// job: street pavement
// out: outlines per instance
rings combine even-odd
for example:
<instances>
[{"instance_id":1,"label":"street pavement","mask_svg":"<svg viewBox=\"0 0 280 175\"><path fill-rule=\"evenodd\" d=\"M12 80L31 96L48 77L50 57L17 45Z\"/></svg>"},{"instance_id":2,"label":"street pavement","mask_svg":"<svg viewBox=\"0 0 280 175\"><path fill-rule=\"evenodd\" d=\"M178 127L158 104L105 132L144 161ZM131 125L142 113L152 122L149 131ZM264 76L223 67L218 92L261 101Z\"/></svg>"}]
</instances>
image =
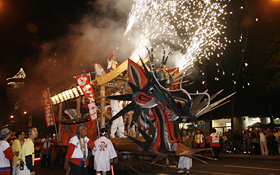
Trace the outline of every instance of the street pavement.
<instances>
[{"instance_id":1,"label":"street pavement","mask_svg":"<svg viewBox=\"0 0 280 175\"><path fill-rule=\"evenodd\" d=\"M228 154L221 151L219 160L204 160L208 163L205 164L197 160L193 159L193 166L190 170L190 174L196 174L198 175L203 174L230 175L280 175L280 156L262 156L258 155L238 154ZM140 172L146 175L173 175L178 174L177 172L176 165L170 163L170 169L164 169L160 166L153 166L152 169L146 172ZM54 169L48 169L40 170L40 161L35 162L35 171L37 175L64 175L65 173L62 167L54 167ZM139 174L132 170L121 171L115 170L115 175L134 175ZM165 162L160 162L161 166ZM91 175L95 174L93 171ZM110 172L107 174L109 175L112 173ZM210 153L207 154L210 156Z\"/></svg>"}]
</instances>

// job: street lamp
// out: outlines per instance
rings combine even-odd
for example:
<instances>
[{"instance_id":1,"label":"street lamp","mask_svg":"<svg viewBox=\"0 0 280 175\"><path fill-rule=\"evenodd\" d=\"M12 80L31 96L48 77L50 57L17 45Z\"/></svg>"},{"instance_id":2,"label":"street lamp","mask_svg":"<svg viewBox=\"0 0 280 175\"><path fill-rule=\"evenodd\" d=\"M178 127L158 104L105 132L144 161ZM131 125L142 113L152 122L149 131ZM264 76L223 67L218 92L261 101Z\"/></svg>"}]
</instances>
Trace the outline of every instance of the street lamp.
<instances>
[{"instance_id":1,"label":"street lamp","mask_svg":"<svg viewBox=\"0 0 280 175\"><path fill-rule=\"evenodd\" d=\"M9 117L12 119L15 117L12 115Z\"/></svg>"},{"instance_id":2,"label":"street lamp","mask_svg":"<svg viewBox=\"0 0 280 175\"><path fill-rule=\"evenodd\" d=\"M27 114L27 111L24 111L23 114Z\"/></svg>"}]
</instances>

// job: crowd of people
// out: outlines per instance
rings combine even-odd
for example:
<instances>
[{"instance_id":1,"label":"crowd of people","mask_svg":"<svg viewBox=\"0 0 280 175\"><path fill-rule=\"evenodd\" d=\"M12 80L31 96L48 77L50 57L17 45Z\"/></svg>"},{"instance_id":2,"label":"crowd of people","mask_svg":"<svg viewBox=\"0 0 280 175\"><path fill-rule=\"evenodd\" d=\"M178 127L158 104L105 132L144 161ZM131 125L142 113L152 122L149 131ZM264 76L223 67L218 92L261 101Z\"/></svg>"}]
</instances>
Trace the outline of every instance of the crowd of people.
<instances>
[{"instance_id":1,"label":"crowd of people","mask_svg":"<svg viewBox=\"0 0 280 175\"><path fill-rule=\"evenodd\" d=\"M100 131L101 137L93 142L87 136L87 128L83 126L78 129L77 134L69 140L69 145L65 148L57 144L57 139L51 137L47 134L43 139L36 139L38 136L37 127L29 127L27 134L28 138L25 139L25 133L21 131L15 133L15 138L11 140L11 131L7 128L1 129L0 142L0 175L10 175L11 171L13 175L35 175L34 167L35 155L35 150L34 143L40 143L41 170L46 168L51 169L53 165L61 165L61 160L67 173L67 174L78 175L87 175L88 171L89 159L88 161L89 150L92 150L91 155L94 156L94 168L98 175L105 174L110 170L110 166L114 158L117 157L115 150L111 141L107 137L107 129L103 127ZM56 155L53 164L51 161L51 157L55 151Z\"/></svg>"},{"instance_id":2,"label":"crowd of people","mask_svg":"<svg viewBox=\"0 0 280 175\"><path fill-rule=\"evenodd\" d=\"M17 132L16 131L15 137L16 135L15 141L14 139L11 146L9 142L11 137L11 131L7 128L5 128L1 130L0 147L0 175L10 175L11 170L12 168L12 174L15 175L35 175L35 172L33 168L34 164L35 154L34 147L34 143L35 137L36 139L38 135L37 128L35 127L29 127L28 131L27 133L28 137L24 142L24 139L25 133L21 131ZM10 162L12 163L12 167L10 166Z\"/></svg>"},{"instance_id":3,"label":"crowd of people","mask_svg":"<svg viewBox=\"0 0 280 175\"><path fill-rule=\"evenodd\" d=\"M78 129L77 135L71 138L69 142L69 146L65 147L58 145L56 139L47 134L43 139L36 139L38 135L37 129L34 127L29 127L27 134L28 138L24 140L25 134L22 130L15 133L15 138L11 140L11 131L7 128L1 129L0 152L0 175L9 175L11 170L12 174L13 175L29 174L34 175L35 173L33 168L35 155L34 146L34 142L40 144L41 169L47 168L50 169L55 165L63 165L66 170L74 175L87 174L89 162L88 157L88 151L92 149L93 164L97 174L106 174L110 169L111 164L113 160L117 156L111 141L107 137L107 129L103 127L100 131L101 137L93 142L87 136L87 128L83 126ZM260 129L244 130L240 133L236 130L233 134L231 130L225 131L221 137L213 127L211 134L205 134L200 130L198 129L190 131L182 129L181 136L182 144L187 147L196 148L212 148L215 160L219 158L219 153L221 150L232 153L249 153L266 156L271 155L279 155L280 151L280 132L276 129L271 130L262 128ZM192 166L192 159L185 156L179 156L178 168L185 169L187 174ZM56 156L53 163L50 161L54 152ZM183 169L177 172L181 173L185 172ZM203 151L197 152L203 156ZM12 166L9 165L11 161Z\"/></svg>"},{"instance_id":4,"label":"crowd of people","mask_svg":"<svg viewBox=\"0 0 280 175\"><path fill-rule=\"evenodd\" d=\"M234 133L229 130L230 131L225 132L223 138L221 142L223 145L223 150L230 153L248 153L265 156L272 155L274 156L279 155L280 151L280 131L277 130L279 129L260 128L262 129L243 130L241 134L236 130Z\"/></svg>"},{"instance_id":5,"label":"crowd of people","mask_svg":"<svg viewBox=\"0 0 280 175\"><path fill-rule=\"evenodd\" d=\"M218 153L217 149L214 147L218 144L213 145L212 142L214 138L216 143L217 143L217 135L219 135L219 151L224 151L229 153L244 154L244 153L251 154L261 155L266 156L271 155L275 156L280 154L280 131L277 129L271 129L267 128L267 129L263 128L257 129L250 128L250 130L242 130L241 134L237 129L234 133L230 129L223 133L217 133L213 129L211 134L207 133L204 133L199 130L193 136L193 140L191 144L193 148L208 148L213 147L214 153ZM214 132L216 137L212 137Z\"/></svg>"}]
</instances>

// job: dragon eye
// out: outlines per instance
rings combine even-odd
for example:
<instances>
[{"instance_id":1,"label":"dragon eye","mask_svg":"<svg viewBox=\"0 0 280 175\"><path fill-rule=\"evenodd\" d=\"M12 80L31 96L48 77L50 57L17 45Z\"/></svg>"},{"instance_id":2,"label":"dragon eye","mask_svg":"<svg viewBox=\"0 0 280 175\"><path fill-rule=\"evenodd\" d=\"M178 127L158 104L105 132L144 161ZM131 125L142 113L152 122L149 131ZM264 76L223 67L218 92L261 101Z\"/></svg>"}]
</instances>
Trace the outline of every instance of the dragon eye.
<instances>
[{"instance_id":1,"label":"dragon eye","mask_svg":"<svg viewBox=\"0 0 280 175\"><path fill-rule=\"evenodd\" d=\"M152 87L150 89L151 94L152 93L156 90Z\"/></svg>"}]
</instances>

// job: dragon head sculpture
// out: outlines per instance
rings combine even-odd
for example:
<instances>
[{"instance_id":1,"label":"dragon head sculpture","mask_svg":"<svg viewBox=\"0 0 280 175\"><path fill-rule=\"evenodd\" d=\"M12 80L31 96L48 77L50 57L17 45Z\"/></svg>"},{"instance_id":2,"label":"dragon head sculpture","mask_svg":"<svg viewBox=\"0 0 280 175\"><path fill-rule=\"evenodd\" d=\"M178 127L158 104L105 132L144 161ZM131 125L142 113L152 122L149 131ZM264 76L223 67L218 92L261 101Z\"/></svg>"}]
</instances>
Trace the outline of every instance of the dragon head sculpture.
<instances>
[{"instance_id":1,"label":"dragon head sculpture","mask_svg":"<svg viewBox=\"0 0 280 175\"><path fill-rule=\"evenodd\" d=\"M232 95L232 94L223 99L216 102L210 105L211 100L217 96L221 91L211 96L207 92L199 93L189 93L184 89L182 88L183 78L185 77L184 73L180 72L178 68L171 69L169 70L166 65L169 56L171 52L165 57L165 49L163 52L163 56L160 68L156 69L154 64L153 47L151 50L147 49L148 50L150 66L148 67L144 64L141 58L142 66L129 59L128 62L128 75L129 79L128 83L134 93L116 96L109 96L105 98L118 100L131 101L126 107L108 121L107 124L111 122L120 116L125 114L130 111L134 110L132 121L130 124L130 129L134 124L138 129L138 130L147 142L142 142L133 137L127 135L129 138L144 149L159 155L177 154L176 152L180 142L178 119L196 118L208 112L222 104L221 103ZM150 130L151 136L147 134L141 127L145 128ZM188 153L187 147L182 150ZM202 100L204 96L206 99ZM173 95L175 92L177 95ZM188 98L182 98L183 96ZM181 96L177 94L182 94Z\"/></svg>"}]
</instances>

